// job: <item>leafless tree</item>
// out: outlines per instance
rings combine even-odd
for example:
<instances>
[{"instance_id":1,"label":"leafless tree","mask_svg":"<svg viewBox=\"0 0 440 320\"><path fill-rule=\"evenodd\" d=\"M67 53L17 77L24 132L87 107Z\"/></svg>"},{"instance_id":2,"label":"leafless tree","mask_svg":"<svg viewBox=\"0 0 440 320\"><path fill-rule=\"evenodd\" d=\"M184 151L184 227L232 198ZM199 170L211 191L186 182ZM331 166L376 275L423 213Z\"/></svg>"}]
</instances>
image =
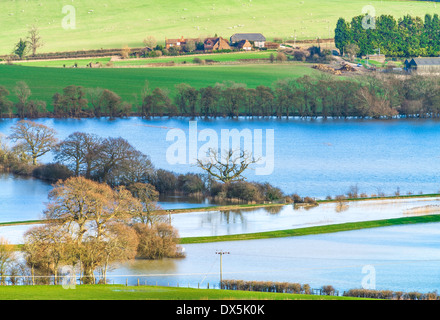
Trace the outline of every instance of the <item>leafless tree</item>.
<instances>
[{"instance_id":1,"label":"leafless tree","mask_svg":"<svg viewBox=\"0 0 440 320\"><path fill-rule=\"evenodd\" d=\"M70 169L71 169L75 176L83 175L89 179L94 171L97 170L99 159L100 150L102 146L102 139L96 135L92 134L78 132L74 132L61 142L55 147L55 159L64 164Z\"/></svg>"},{"instance_id":2,"label":"leafless tree","mask_svg":"<svg viewBox=\"0 0 440 320\"><path fill-rule=\"evenodd\" d=\"M104 105L103 97L103 93L104 89L100 88L87 88L86 91L86 95L87 93L88 100L91 104L94 110L94 114L96 117L100 117L103 111Z\"/></svg>"},{"instance_id":3,"label":"leafless tree","mask_svg":"<svg viewBox=\"0 0 440 320\"><path fill-rule=\"evenodd\" d=\"M147 177L153 171L153 166L148 156L142 153L136 149L123 138L115 138L109 137L103 141L100 156L100 165L99 180L107 183L111 185L119 185L121 184L128 185L135 182L141 182L146 181Z\"/></svg>"},{"instance_id":4,"label":"leafless tree","mask_svg":"<svg viewBox=\"0 0 440 320\"><path fill-rule=\"evenodd\" d=\"M28 38L28 42L32 51L32 56L35 56L36 54L37 49L43 46L43 43L40 35L39 30L36 26L32 26L29 30L27 40Z\"/></svg>"},{"instance_id":5,"label":"leafless tree","mask_svg":"<svg viewBox=\"0 0 440 320\"><path fill-rule=\"evenodd\" d=\"M156 213L156 211L161 208L157 205L157 201L159 197L159 193L152 184L145 183L141 183L137 182L132 184L127 187L134 197L140 201L142 205L142 210L138 211L138 216L134 219L144 224L148 224L152 225L165 219L165 215Z\"/></svg>"},{"instance_id":6,"label":"leafless tree","mask_svg":"<svg viewBox=\"0 0 440 320\"><path fill-rule=\"evenodd\" d=\"M216 150L209 148L207 159L197 159L197 166L204 170L211 176L224 183L229 183L235 181L242 181L246 179L243 175L244 171L251 165L259 161L250 154L250 153L244 150L228 150L225 154L220 156Z\"/></svg>"},{"instance_id":7,"label":"leafless tree","mask_svg":"<svg viewBox=\"0 0 440 320\"><path fill-rule=\"evenodd\" d=\"M28 100L31 95L31 91L29 87L26 82L22 81L19 81L14 88L14 91L17 97L18 101L16 104L16 108L19 116L20 118L24 118L26 114L26 108L28 101Z\"/></svg>"},{"instance_id":8,"label":"leafless tree","mask_svg":"<svg viewBox=\"0 0 440 320\"><path fill-rule=\"evenodd\" d=\"M45 125L26 120L21 120L14 125L11 129L12 133L9 137L12 141L16 141L19 142L19 145L32 159L33 166L37 164L37 159L52 150L55 145L57 141L55 134L56 134L55 130L46 126Z\"/></svg>"},{"instance_id":9,"label":"leafless tree","mask_svg":"<svg viewBox=\"0 0 440 320\"><path fill-rule=\"evenodd\" d=\"M147 36L143 41L144 45L149 48L153 48L156 47L157 43L156 38L153 36Z\"/></svg>"},{"instance_id":10,"label":"leafless tree","mask_svg":"<svg viewBox=\"0 0 440 320\"><path fill-rule=\"evenodd\" d=\"M0 238L0 284L3 285L5 284L5 277L8 269L10 265L15 259L15 250L14 246L10 244L6 239Z\"/></svg>"}]
</instances>

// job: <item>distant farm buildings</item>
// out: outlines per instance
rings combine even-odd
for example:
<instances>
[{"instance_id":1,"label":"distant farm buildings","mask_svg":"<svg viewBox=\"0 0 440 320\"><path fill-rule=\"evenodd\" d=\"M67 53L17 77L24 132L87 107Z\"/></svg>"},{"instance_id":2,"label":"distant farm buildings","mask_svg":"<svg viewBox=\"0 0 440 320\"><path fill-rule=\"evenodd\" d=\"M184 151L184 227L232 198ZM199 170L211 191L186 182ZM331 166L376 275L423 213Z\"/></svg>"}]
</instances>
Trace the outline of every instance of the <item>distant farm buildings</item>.
<instances>
[{"instance_id":1,"label":"distant farm buildings","mask_svg":"<svg viewBox=\"0 0 440 320\"><path fill-rule=\"evenodd\" d=\"M405 69L410 72L415 71L417 71L417 73L430 73L434 72L439 73L440 71L440 57L428 57L424 58L414 58L410 60L406 60L404 64L405 64Z\"/></svg>"},{"instance_id":2,"label":"distant farm buildings","mask_svg":"<svg viewBox=\"0 0 440 320\"><path fill-rule=\"evenodd\" d=\"M243 50L248 51L252 50L252 46L251 43L247 40L242 40L236 44L236 46L238 49L242 49Z\"/></svg>"},{"instance_id":3,"label":"distant farm buildings","mask_svg":"<svg viewBox=\"0 0 440 320\"><path fill-rule=\"evenodd\" d=\"M232 35L230 38L230 43L233 44L237 44L241 42L242 41L248 41L251 43L253 43L254 47L259 48L264 48L265 46L266 38L260 33L239 33Z\"/></svg>"},{"instance_id":4,"label":"distant farm buildings","mask_svg":"<svg viewBox=\"0 0 440 320\"><path fill-rule=\"evenodd\" d=\"M230 50L231 48L227 40L221 37L215 37L211 38L206 38L204 41L204 51L213 51L226 50Z\"/></svg>"},{"instance_id":5,"label":"distant farm buildings","mask_svg":"<svg viewBox=\"0 0 440 320\"><path fill-rule=\"evenodd\" d=\"M185 46L188 42L192 41L192 42L196 43L201 40L197 39L187 39L182 36L180 39L165 39L165 48L168 49L171 47L177 47L179 48Z\"/></svg>"},{"instance_id":6,"label":"distant farm buildings","mask_svg":"<svg viewBox=\"0 0 440 320\"><path fill-rule=\"evenodd\" d=\"M231 36L229 41L221 37L210 37L203 39L189 39L182 37L174 39L165 38L165 48L167 49L174 48L180 50L181 48L185 48L186 43L192 42L196 44L198 49L203 48L203 50L208 52L213 51L230 50L237 49L242 50L249 51L255 48L261 49L262 48L266 48L266 38L260 33L238 33ZM276 45L275 48L276 48L280 45Z\"/></svg>"}]
</instances>

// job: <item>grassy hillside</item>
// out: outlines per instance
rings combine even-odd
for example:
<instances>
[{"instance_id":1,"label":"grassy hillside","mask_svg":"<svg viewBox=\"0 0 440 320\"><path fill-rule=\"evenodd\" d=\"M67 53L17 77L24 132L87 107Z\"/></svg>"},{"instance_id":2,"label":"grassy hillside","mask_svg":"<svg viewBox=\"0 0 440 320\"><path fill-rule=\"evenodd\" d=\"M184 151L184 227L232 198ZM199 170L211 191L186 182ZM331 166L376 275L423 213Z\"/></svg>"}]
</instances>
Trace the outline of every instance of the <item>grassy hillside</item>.
<instances>
[{"instance_id":1,"label":"grassy hillside","mask_svg":"<svg viewBox=\"0 0 440 320\"><path fill-rule=\"evenodd\" d=\"M186 83L199 88L229 80L245 84L249 87L255 87L259 85L265 85L270 86L279 79L299 77L305 75L317 74L319 72L303 64L296 64L251 65L217 66L189 66L150 68L104 68L100 69L74 68L53 68L0 65L0 85L4 85L11 93L17 81L24 80L28 84L32 92L32 99L38 99L46 101L51 109L53 93L61 92L63 88L69 85L78 85L91 88L98 87L109 89L116 92L126 101L134 102L134 94L140 94L147 80L151 88L158 87L168 89L171 94L175 91L175 84ZM9 100L16 101L15 96L11 94Z\"/></svg>"},{"instance_id":2,"label":"grassy hillside","mask_svg":"<svg viewBox=\"0 0 440 320\"><path fill-rule=\"evenodd\" d=\"M423 16L427 13L439 13L436 3L428 1L394 1L332 0L323 2L319 0L280 0L276 1L260 0L224 0L220 1L204 0L175 0L163 1L145 0L141 1L131 0L77 0L68 2L56 0L5 0L0 3L0 54L9 54L20 37L25 37L30 26L35 25L40 29L45 45L39 52L108 48L121 48L125 45L133 47L141 46L144 38L148 35L154 35L159 42L163 42L165 37L172 38L183 36L197 37L217 34L226 37L238 32L263 32L269 39L276 37L306 39L326 38L332 37L336 20L340 17L349 18L361 14L363 6L370 5L374 7L376 15L391 14L397 17L407 14ZM65 4L74 5L77 29L65 30L61 23L66 14L61 13Z\"/></svg>"}]
</instances>

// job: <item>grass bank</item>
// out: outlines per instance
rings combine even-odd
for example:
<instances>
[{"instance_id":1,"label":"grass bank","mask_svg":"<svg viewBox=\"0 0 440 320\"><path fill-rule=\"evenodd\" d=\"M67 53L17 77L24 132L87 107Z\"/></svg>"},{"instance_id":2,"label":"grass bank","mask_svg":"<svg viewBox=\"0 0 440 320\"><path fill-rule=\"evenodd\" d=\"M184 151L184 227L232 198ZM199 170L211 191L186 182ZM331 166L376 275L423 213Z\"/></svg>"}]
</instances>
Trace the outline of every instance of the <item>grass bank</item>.
<instances>
[{"instance_id":1,"label":"grass bank","mask_svg":"<svg viewBox=\"0 0 440 320\"><path fill-rule=\"evenodd\" d=\"M275 293L229 290L207 289L182 288L168 287L142 286L106 285L78 285L73 289L66 290L61 286L40 286L4 286L0 287L0 300L358 300L357 298L330 296L326 296L280 293Z\"/></svg>"},{"instance_id":2,"label":"grass bank","mask_svg":"<svg viewBox=\"0 0 440 320\"><path fill-rule=\"evenodd\" d=\"M181 238L181 244L204 243L213 242L251 240L300 236L331 233L364 229L410 224L427 223L440 222L440 215L426 215L424 216L420 216L399 218L369 221L346 223L302 228L281 230L264 232L220 236L198 237L189 237Z\"/></svg>"}]
</instances>

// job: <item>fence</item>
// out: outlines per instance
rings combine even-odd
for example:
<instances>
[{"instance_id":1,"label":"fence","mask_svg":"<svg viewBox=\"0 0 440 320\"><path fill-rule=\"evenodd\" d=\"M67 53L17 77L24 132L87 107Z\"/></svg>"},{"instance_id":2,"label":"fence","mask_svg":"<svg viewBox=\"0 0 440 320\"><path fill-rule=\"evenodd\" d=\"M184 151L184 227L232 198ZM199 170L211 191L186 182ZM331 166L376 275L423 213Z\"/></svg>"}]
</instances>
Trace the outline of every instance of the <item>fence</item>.
<instances>
[{"instance_id":1,"label":"fence","mask_svg":"<svg viewBox=\"0 0 440 320\"><path fill-rule=\"evenodd\" d=\"M182 287L202 289L218 289L237 290L239 289L227 288L226 283L232 282L229 280L224 280L222 285L218 282L208 282L204 283L204 281L199 282L189 281L171 281L167 280L147 279L159 276L175 276L175 274L142 274L140 275L113 275L106 277L99 276L95 276L92 282L95 284L116 284L128 286L150 286L173 287L177 288ZM84 284L85 276L70 275L46 276L36 276L10 275L0 278L0 285L12 286L17 285L53 285L74 286ZM337 296L341 295L339 291L335 291L330 294L325 293L322 288L317 289L312 288L305 294L316 295L324 295L322 294ZM276 290L270 290L266 289L256 290L257 286L250 285L244 288L238 290L246 291L277 292ZM247 283L257 283L254 280ZM285 292L283 293L296 293L296 292ZM232 280L235 282L241 280Z\"/></svg>"}]
</instances>

